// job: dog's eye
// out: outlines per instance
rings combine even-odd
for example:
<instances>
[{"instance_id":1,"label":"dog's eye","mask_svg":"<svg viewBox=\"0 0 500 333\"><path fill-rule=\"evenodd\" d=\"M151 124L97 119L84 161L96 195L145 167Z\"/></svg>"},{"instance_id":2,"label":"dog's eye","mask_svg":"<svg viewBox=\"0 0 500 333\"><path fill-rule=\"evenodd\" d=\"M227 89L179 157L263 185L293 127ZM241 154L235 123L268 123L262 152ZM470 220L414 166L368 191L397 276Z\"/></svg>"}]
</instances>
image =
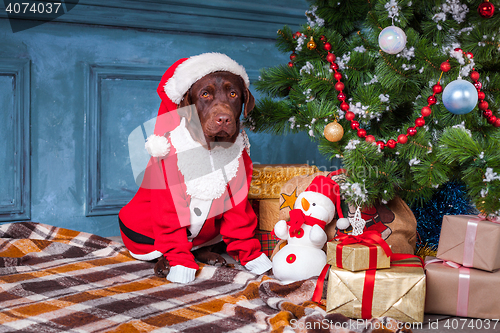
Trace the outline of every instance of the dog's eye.
<instances>
[{"instance_id":1,"label":"dog's eye","mask_svg":"<svg viewBox=\"0 0 500 333\"><path fill-rule=\"evenodd\" d=\"M234 98L235 97L237 96L237 93L233 91L230 92L230 97Z\"/></svg>"},{"instance_id":2,"label":"dog's eye","mask_svg":"<svg viewBox=\"0 0 500 333\"><path fill-rule=\"evenodd\" d=\"M205 91L206 92L204 92L200 95L205 98L208 98L209 97L209 93Z\"/></svg>"}]
</instances>

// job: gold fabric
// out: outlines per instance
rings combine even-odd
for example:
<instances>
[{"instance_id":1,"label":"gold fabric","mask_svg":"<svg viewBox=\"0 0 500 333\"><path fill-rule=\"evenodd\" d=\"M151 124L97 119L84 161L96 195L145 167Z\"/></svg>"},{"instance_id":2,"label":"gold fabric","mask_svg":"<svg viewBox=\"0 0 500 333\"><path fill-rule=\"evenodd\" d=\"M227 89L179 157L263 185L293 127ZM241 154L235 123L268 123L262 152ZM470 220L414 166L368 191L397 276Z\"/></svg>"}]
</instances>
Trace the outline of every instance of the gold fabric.
<instances>
[{"instance_id":1,"label":"gold fabric","mask_svg":"<svg viewBox=\"0 0 500 333\"><path fill-rule=\"evenodd\" d=\"M254 165L251 184L248 197L250 199L280 199L281 189L284 184L291 179L298 176L308 175L319 171L316 166L310 166L306 164L284 164L268 165L262 164L260 165Z\"/></svg>"}]
</instances>

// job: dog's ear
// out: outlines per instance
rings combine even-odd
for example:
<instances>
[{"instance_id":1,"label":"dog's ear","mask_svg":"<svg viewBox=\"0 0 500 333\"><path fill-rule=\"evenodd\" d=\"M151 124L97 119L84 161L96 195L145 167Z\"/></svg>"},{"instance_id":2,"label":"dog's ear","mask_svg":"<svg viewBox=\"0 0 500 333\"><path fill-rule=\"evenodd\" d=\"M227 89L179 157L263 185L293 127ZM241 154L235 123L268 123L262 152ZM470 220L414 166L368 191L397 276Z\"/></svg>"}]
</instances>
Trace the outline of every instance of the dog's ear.
<instances>
[{"instance_id":1,"label":"dog's ear","mask_svg":"<svg viewBox=\"0 0 500 333\"><path fill-rule=\"evenodd\" d=\"M244 117L247 117L250 112L252 111L255 106L255 99L247 87L244 93L245 100L244 105Z\"/></svg>"},{"instance_id":2,"label":"dog's ear","mask_svg":"<svg viewBox=\"0 0 500 333\"><path fill-rule=\"evenodd\" d=\"M191 104L190 89L189 89L184 95L180 103L179 104L179 108L183 108L181 107L187 106Z\"/></svg>"},{"instance_id":3,"label":"dog's ear","mask_svg":"<svg viewBox=\"0 0 500 333\"><path fill-rule=\"evenodd\" d=\"M186 108L186 107L191 105L190 90L189 90L184 94L183 98L179 104L178 109L182 109L178 111L180 116L181 116L185 117L188 122L191 120L192 115L191 108Z\"/></svg>"}]
</instances>

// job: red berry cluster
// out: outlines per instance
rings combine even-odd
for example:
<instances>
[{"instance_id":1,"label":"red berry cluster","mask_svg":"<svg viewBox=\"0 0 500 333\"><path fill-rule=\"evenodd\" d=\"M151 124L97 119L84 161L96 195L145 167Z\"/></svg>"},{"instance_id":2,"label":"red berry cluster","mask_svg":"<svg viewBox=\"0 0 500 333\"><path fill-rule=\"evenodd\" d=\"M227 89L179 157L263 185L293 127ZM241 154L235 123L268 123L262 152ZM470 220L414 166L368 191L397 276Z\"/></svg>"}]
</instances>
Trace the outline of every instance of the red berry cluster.
<instances>
[{"instance_id":1,"label":"red berry cluster","mask_svg":"<svg viewBox=\"0 0 500 333\"><path fill-rule=\"evenodd\" d=\"M335 62L336 56L330 52L332 47L330 43L326 41L326 37L322 35L320 39L324 42L323 48L327 51L326 60L330 63L330 67L334 72L334 77L337 81L333 88L338 91L337 99L341 102L340 109L345 112L345 119L351 122L350 126L352 130L356 130L359 138L363 138L368 142L375 142L382 150L386 147L393 149L399 144L406 144L408 141L408 136L413 136L417 134L417 128L425 126L425 118L432 114L431 106L437 103L436 95L444 92L439 80L433 87L433 94L427 98L428 105L421 108L421 116L415 120L415 126L409 127L406 134L400 134L396 140L390 138L386 143L382 140L378 140L372 135L367 135L366 129L360 128L360 123L355 120L356 115L349 110L350 106L346 101L347 97L343 91L346 86L341 82L342 74L338 71L339 67ZM470 75L474 85L478 91L478 108L483 112L483 116L487 118L488 122L496 127L500 127L500 119L493 115L492 111L488 107L488 103L484 100L485 94L481 91L482 85L478 80L480 75L477 71L473 71ZM447 72L452 68L448 59L440 65L441 72ZM290 56L291 62L289 62L290 68L294 66L293 62L297 56L294 51ZM474 55L470 52L464 52L458 48L454 51L462 51L467 58L472 59ZM296 38L301 36L301 32L296 32L292 37Z\"/></svg>"}]
</instances>

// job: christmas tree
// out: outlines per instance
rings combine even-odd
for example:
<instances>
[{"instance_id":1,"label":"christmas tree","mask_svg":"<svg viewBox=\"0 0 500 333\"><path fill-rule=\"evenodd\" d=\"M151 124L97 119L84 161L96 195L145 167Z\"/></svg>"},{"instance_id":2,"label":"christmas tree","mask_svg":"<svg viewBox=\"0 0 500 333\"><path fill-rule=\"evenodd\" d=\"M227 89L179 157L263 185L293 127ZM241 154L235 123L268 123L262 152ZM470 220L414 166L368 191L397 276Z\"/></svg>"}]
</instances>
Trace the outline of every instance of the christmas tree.
<instances>
[{"instance_id":1,"label":"christmas tree","mask_svg":"<svg viewBox=\"0 0 500 333\"><path fill-rule=\"evenodd\" d=\"M289 62L276 67L263 69L255 87L265 95L245 123L250 129L278 134L306 131L312 140L317 140L320 151L330 158L340 158L348 175L346 183L341 186L349 203L367 207L378 200L388 201L398 194L409 204L425 202L438 189L450 181L459 181L465 184L466 192L480 212L500 215L500 16L491 2L456 0L362 0L336 1L316 0L306 13L307 21L297 33L285 26L278 31L277 48L291 57Z\"/></svg>"}]
</instances>

